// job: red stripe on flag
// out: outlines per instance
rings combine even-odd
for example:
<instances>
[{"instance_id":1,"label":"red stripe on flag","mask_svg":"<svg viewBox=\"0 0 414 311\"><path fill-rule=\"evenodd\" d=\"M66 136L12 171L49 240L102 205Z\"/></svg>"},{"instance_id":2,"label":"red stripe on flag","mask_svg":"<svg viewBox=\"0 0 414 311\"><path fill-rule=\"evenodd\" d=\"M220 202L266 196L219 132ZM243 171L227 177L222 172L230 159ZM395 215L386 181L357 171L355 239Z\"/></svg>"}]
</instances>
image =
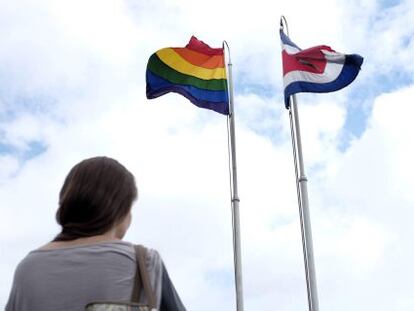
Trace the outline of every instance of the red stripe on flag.
<instances>
[{"instance_id":1,"label":"red stripe on flag","mask_svg":"<svg viewBox=\"0 0 414 311\"><path fill-rule=\"evenodd\" d=\"M202 41L197 39L195 36L192 36L189 43L186 46L188 49L201 53L212 56L215 55L223 55L224 51L223 48L212 48L208 45Z\"/></svg>"},{"instance_id":2,"label":"red stripe on flag","mask_svg":"<svg viewBox=\"0 0 414 311\"><path fill-rule=\"evenodd\" d=\"M321 50L326 50L332 52L336 52L327 46L316 46L299 52L294 54L289 54L284 50L282 51L283 71L283 76L290 72L299 70L313 73L322 74L325 70L326 65L327 61L324 55Z\"/></svg>"}]
</instances>

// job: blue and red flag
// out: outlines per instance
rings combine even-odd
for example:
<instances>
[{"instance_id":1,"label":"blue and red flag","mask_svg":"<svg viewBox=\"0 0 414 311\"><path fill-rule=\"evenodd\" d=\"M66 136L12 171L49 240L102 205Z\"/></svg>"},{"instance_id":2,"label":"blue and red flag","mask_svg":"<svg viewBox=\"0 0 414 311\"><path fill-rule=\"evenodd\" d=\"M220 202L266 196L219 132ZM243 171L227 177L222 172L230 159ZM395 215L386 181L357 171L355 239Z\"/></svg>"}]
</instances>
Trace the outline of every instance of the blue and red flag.
<instances>
[{"instance_id":1,"label":"blue and red flag","mask_svg":"<svg viewBox=\"0 0 414 311\"><path fill-rule=\"evenodd\" d=\"M357 77L364 59L360 55L354 54L349 55L336 52L331 47L324 45L314 47L303 50L293 43L287 35L280 29L280 34L282 46L283 79L284 85L284 96L286 108L289 108L289 99L291 95L302 92L309 92L324 93L336 91L345 87L351 83Z\"/></svg>"}]
</instances>

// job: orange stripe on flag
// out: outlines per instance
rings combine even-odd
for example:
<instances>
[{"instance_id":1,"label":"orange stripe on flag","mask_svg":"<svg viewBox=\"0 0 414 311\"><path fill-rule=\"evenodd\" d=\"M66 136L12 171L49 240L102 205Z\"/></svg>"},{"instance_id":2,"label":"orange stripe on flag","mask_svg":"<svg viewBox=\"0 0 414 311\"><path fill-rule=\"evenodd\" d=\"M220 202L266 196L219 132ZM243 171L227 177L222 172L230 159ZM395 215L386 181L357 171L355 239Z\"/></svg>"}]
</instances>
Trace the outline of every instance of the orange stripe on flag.
<instances>
[{"instance_id":1,"label":"orange stripe on flag","mask_svg":"<svg viewBox=\"0 0 414 311\"><path fill-rule=\"evenodd\" d=\"M224 66L224 55L218 55L210 56L212 55L207 55L184 48L173 48L174 51L187 61L194 65L208 69L223 68Z\"/></svg>"}]
</instances>

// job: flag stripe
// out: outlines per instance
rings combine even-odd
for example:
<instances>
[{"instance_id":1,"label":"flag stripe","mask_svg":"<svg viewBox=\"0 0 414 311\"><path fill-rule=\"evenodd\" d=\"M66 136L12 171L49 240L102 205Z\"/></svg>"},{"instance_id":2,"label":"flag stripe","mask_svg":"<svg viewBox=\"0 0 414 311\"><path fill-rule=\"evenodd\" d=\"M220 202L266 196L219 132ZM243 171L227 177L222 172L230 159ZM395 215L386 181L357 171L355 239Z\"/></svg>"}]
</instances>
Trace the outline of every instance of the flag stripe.
<instances>
[{"instance_id":1,"label":"flag stripe","mask_svg":"<svg viewBox=\"0 0 414 311\"><path fill-rule=\"evenodd\" d=\"M227 79L217 79L205 80L197 78L193 76L188 75L178 72L165 64L161 61L157 54L153 54L149 60L147 69L153 73L166 80L172 83L184 85L188 85L203 89L211 90L216 91L227 90Z\"/></svg>"},{"instance_id":2,"label":"flag stripe","mask_svg":"<svg viewBox=\"0 0 414 311\"><path fill-rule=\"evenodd\" d=\"M227 91L213 91L201 90L191 86L185 85L177 85L161 78L149 71L146 72L147 85L146 95L148 99L156 98L170 92L174 92L180 94L190 100L194 104L199 107L209 109L225 115L229 114Z\"/></svg>"},{"instance_id":3,"label":"flag stripe","mask_svg":"<svg viewBox=\"0 0 414 311\"><path fill-rule=\"evenodd\" d=\"M309 92L324 93L336 91L345 87L351 83L358 75L360 66L362 65L363 59L361 56L354 54L346 56L344 65L342 66L342 70L337 74L335 78L330 81L322 82L311 82L303 79L299 81L294 79L290 83L286 84L285 89L285 101L287 108L289 101L289 97L294 94L302 92ZM319 75L312 75L315 76L321 76ZM284 79L287 77L285 75Z\"/></svg>"},{"instance_id":4,"label":"flag stripe","mask_svg":"<svg viewBox=\"0 0 414 311\"><path fill-rule=\"evenodd\" d=\"M288 46L292 48L292 52L294 49L297 52L301 50L296 44L292 42L288 36L281 30L280 29L280 34L282 45Z\"/></svg>"},{"instance_id":5,"label":"flag stripe","mask_svg":"<svg viewBox=\"0 0 414 311\"><path fill-rule=\"evenodd\" d=\"M217 55L211 56L207 55L191 50L187 48L173 48L173 50L188 62L196 66L197 66L209 69L222 68L224 68L224 59L223 55Z\"/></svg>"},{"instance_id":6,"label":"flag stripe","mask_svg":"<svg viewBox=\"0 0 414 311\"><path fill-rule=\"evenodd\" d=\"M224 51L223 48L212 48L208 45L202 41L197 39L196 37L192 36L189 43L185 47L192 50L206 55L213 56L217 55L222 56L224 55Z\"/></svg>"},{"instance_id":7,"label":"flag stripe","mask_svg":"<svg viewBox=\"0 0 414 311\"><path fill-rule=\"evenodd\" d=\"M221 68L209 69L193 65L184 59L177 53L173 49L169 48L165 48L160 50L156 52L161 61L173 69L184 74L196 77L197 78L205 80L216 79L225 79L226 77L225 69Z\"/></svg>"},{"instance_id":8,"label":"flag stripe","mask_svg":"<svg viewBox=\"0 0 414 311\"><path fill-rule=\"evenodd\" d=\"M321 84L325 83L329 83L336 79L341 73L345 59L345 55L341 61L333 62L327 62L324 68L324 72L320 73L313 72L301 70L291 70L283 75L284 85L287 86L291 83L298 81L317 83ZM301 69L303 68L297 66Z\"/></svg>"},{"instance_id":9,"label":"flag stripe","mask_svg":"<svg viewBox=\"0 0 414 311\"><path fill-rule=\"evenodd\" d=\"M192 97L205 101L210 101L219 103L228 101L227 91L214 91L202 89L187 85L178 85L187 91L186 92L192 95ZM175 84L172 83L154 74L150 71L147 71L146 77L147 81L147 84L151 86L151 88L155 93L159 90L165 88L169 88Z\"/></svg>"},{"instance_id":10,"label":"flag stripe","mask_svg":"<svg viewBox=\"0 0 414 311\"><path fill-rule=\"evenodd\" d=\"M301 51L297 53L293 54L288 53L285 49L282 50L283 72L284 75L292 71L296 70L307 71L320 74L324 72L327 62L324 52L332 52L332 48L325 46L318 46L305 50Z\"/></svg>"}]
</instances>

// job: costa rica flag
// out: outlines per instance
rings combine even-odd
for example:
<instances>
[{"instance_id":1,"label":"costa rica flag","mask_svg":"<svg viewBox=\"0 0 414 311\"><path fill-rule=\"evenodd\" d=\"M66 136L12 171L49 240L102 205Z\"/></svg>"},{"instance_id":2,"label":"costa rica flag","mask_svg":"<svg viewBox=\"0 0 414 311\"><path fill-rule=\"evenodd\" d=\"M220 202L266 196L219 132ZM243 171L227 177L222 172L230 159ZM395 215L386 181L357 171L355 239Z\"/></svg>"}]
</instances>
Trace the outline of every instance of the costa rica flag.
<instances>
[{"instance_id":1,"label":"costa rica flag","mask_svg":"<svg viewBox=\"0 0 414 311\"><path fill-rule=\"evenodd\" d=\"M322 45L313 47L303 50L293 43L287 35L280 29L280 34L282 46L283 79L284 85L284 98L286 108L289 108L289 99L291 95L302 92L309 92L324 93L336 91L347 86L355 79L359 72L364 58L356 54L344 54L336 52L330 46Z\"/></svg>"}]
</instances>

